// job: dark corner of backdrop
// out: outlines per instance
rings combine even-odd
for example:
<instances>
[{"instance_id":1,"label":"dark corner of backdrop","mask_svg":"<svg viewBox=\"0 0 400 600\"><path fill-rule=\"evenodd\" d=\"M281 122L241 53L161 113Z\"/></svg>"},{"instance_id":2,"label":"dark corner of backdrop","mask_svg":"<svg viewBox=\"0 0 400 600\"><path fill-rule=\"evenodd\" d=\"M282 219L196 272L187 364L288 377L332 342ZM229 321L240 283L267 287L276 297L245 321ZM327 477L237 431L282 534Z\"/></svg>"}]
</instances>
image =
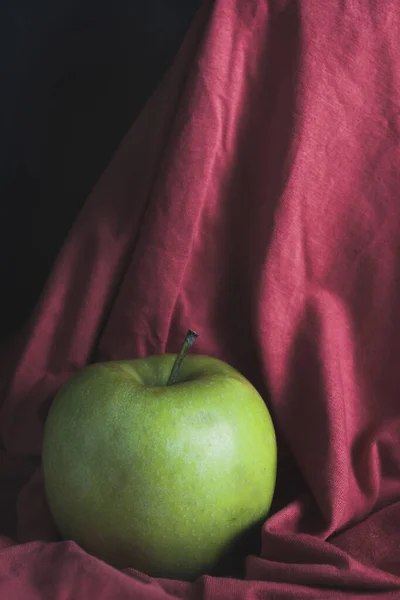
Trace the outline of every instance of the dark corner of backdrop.
<instances>
[{"instance_id":1,"label":"dark corner of backdrop","mask_svg":"<svg viewBox=\"0 0 400 600\"><path fill-rule=\"evenodd\" d=\"M4 0L0 9L0 71L1 75L0 118L0 270L1 283L0 339L18 330L29 316L39 296L57 254L82 205L123 137L171 63L202 0L148 0L144 2L128 0L60 0L55 3L48 0Z\"/></svg>"}]
</instances>

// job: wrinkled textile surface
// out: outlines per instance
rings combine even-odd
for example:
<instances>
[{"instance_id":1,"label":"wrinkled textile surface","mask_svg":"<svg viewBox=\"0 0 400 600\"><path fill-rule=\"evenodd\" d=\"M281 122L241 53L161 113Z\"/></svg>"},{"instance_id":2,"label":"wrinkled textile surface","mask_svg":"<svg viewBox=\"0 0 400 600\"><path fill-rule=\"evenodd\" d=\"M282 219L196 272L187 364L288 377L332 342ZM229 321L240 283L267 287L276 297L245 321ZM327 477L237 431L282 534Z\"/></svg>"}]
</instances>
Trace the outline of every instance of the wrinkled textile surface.
<instances>
[{"instance_id":1,"label":"wrinkled textile surface","mask_svg":"<svg viewBox=\"0 0 400 600\"><path fill-rule=\"evenodd\" d=\"M59 257L28 330L3 351L1 426L0 597L9 600L125 599L246 600L308 598L400 598L400 590L400 108L400 13L394 1L222 0L203 5L174 65L137 120L82 210ZM206 576L193 583L153 580L132 570L121 572L86 554L73 543L60 541L45 504L40 467L41 440L46 413L57 389L77 369L92 361L132 357L177 350L189 326L200 332L195 352L216 355L242 371L254 384L269 404L279 434L279 477L273 513L263 526L261 552L247 555L245 579Z\"/></svg>"}]
</instances>

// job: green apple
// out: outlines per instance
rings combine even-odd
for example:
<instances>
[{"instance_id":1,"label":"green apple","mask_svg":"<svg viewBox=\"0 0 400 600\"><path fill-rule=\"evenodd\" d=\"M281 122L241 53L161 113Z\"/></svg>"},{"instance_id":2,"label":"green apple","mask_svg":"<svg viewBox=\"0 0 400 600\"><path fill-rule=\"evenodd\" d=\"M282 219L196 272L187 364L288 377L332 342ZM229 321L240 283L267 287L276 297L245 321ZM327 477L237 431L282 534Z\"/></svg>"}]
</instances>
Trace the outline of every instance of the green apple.
<instances>
[{"instance_id":1,"label":"green apple","mask_svg":"<svg viewBox=\"0 0 400 600\"><path fill-rule=\"evenodd\" d=\"M273 423L263 400L247 379L229 365L215 358L199 355L188 356L179 367L177 355L165 354L145 358L93 364L77 372L58 392L46 420L42 454L45 489L50 510L63 538L73 540L90 553L119 568L132 567L150 575L169 578L190 579L211 571L236 540L255 524L261 525L268 513L275 488L277 452ZM175 383L170 382L175 363Z\"/></svg>"}]
</instances>

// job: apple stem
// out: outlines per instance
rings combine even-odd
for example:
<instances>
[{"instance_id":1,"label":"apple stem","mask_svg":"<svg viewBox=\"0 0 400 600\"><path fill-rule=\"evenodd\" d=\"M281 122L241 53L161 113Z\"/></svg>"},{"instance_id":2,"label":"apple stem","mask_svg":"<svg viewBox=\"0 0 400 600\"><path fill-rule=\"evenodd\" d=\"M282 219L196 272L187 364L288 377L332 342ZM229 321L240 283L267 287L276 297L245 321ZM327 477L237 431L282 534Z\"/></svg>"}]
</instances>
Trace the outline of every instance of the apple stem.
<instances>
[{"instance_id":1,"label":"apple stem","mask_svg":"<svg viewBox=\"0 0 400 600\"><path fill-rule=\"evenodd\" d=\"M171 371L167 384L167 386L171 385L175 383L180 369L183 361L187 353L191 347L194 343L198 335L197 333L190 329L189 329L186 336L185 340L178 355L177 356Z\"/></svg>"}]
</instances>

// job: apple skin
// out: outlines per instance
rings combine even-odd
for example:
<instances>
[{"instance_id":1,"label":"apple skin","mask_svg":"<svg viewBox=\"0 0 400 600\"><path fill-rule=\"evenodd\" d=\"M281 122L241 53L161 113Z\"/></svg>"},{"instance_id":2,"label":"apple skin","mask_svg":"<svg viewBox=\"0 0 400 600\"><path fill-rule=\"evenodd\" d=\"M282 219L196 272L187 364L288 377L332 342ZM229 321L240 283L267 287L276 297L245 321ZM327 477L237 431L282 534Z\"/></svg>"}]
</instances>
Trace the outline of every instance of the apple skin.
<instances>
[{"instance_id":1,"label":"apple skin","mask_svg":"<svg viewBox=\"0 0 400 600\"><path fill-rule=\"evenodd\" d=\"M63 538L73 540L85 550L117 568L131 567L155 577L191 580L210 572L239 536L256 524L262 525L270 508L276 481L277 448L273 423L263 400L247 379L226 363L208 356L188 355L183 362L176 383L166 386L176 355L165 354L140 359L93 364L75 373L59 391L53 403L45 424L42 459L45 489L50 510Z\"/></svg>"}]
</instances>

